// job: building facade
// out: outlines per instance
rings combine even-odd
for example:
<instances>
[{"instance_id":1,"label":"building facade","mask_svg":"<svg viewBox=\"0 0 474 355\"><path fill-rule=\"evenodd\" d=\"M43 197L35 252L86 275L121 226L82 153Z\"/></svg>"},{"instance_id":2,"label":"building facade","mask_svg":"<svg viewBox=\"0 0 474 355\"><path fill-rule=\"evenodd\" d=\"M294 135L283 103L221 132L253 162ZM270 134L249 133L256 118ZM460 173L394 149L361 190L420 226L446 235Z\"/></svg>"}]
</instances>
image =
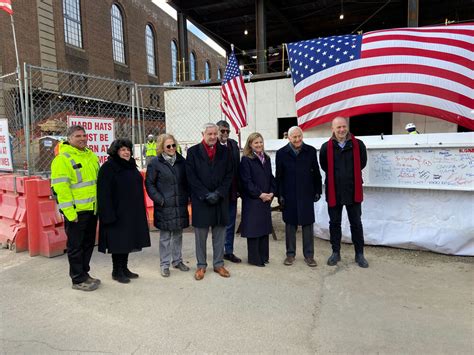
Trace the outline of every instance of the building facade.
<instances>
[{"instance_id":1,"label":"building facade","mask_svg":"<svg viewBox=\"0 0 474 355\"><path fill-rule=\"evenodd\" d=\"M179 81L183 78L181 58L190 61L189 68L194 68L194 72L189 73L189 77L199 81L217 79L219 68L222 74L227 60L193 34L188 32L188 54L178 55L178 29L176 20L163 11L150 0L105 0L97 1L75 0L15 0L13 4L14 16L20 63L26 63L37 66L84 73L135 82L139 84L159 84ZM12 31L8 14L2 11L0 15L0 73L9 73L15 71L16 63Z\"/></svg>"}]
</instances>

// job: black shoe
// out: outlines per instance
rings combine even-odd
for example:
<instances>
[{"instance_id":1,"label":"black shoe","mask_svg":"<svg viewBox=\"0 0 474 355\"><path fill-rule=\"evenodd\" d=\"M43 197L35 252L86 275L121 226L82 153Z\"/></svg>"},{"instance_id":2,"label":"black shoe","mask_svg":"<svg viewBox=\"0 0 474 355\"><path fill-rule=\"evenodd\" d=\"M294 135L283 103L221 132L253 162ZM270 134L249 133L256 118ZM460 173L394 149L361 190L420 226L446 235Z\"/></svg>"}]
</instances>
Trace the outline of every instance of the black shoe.
<instances>
[{"instance_id":1,"label":"black shoe","mask_svg":"<svg viewBox=\"0 0 474 355\"><path fill-rule=\"evenodd\" d=\"M129 278L130 279L135 279L139 277L139 274L131 272L128 268L125 268L123 271L125 276Z\"/></svg>"},{"instance_id":2,"label":"black shoe","mask_svg":"<svg viewBox=\"0 0 474 355\"><path fill-rule=\"evenodd\" d=\"M123 270L118 270L120 271L113 271L112 274L112 278L120 283L124 283L125 284L130 282L130 280L125 274Z\"/></svg>"},{"instance_id":3,"label":"black shoe","mask_svg":"<svg viewBox=\"0 0 474 355\"><path fill-rule=\"evenodd\" d=\"M333 252L331 256L329 257L327 261L327 265L331 266L335 266L341 259L340 254L339 252Z\"/></svg>"},{"instance_id":4,"label":"black shoe","mask_svg":"<svg viewBox=\"0 0 474 355\"><path fill-rule=\"evenodd\" d=\"M369 265L363 254L356 254L355 258L355 262L357 263L359 267L364 268L368 268L369 266Z\"/></svg>"},{"instance_id":5,"label":"black shoe","mask_svg":"<svg viewBox=\"0 0 474 355\"><path fill-rule=\"evenodd\" d=\"M234 263L241 263L242 260L236 256L232 253L228 254L224 254L224 259L227 260L228 260Z\"/></svg>"},{"instance_id":6,"label":"black shoe","mask_svg":"<svg viewBox=\"0 0 474 355\"><path fill-rule=\"evenodd\" d=\"M256 263L250 263L249 261L249 264L254 266L261 267L265 267L265 264L263 263L258 264Z\"/></svg>"},{"instance_id":7,"label":"black shoe","mask_svg":"<svg viewBox=\"0 0 474 355\"><path fill-rule=\"evenodd\" d=\"M190 270L190 268L182 262L181 262L176 265L174 265L174 268L179 269L181 271L186 272Z\"/></svg>"}]
</instances>

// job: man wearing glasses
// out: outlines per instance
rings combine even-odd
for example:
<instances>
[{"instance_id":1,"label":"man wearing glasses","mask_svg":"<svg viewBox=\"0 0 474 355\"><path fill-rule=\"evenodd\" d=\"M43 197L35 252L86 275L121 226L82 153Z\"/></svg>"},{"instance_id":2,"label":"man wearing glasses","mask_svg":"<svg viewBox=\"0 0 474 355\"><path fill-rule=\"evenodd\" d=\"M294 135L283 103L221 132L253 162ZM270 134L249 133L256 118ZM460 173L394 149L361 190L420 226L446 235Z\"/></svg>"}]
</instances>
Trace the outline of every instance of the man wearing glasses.
<instances>
[{"instance_id":1,"label":"man wearing glasses","mask_svg":"<svg viewBox=\"0 0 474 355\"><path fill-rule=\"evenodd\" d=\"M221 145L226 147L232 159L233 171L233 177L231 186L229 192L229 223L226 227L226 235L225 242L224 259L236 263L240 263L241 259L234 254L234 244L235 226L237 210L237 200L240 194L239 183L239 175L240 151L237 142L229 137L230 131L229 123L223 120L221 120L216 123L218 127L218 138Z\"/></svg>"}]
</instances>

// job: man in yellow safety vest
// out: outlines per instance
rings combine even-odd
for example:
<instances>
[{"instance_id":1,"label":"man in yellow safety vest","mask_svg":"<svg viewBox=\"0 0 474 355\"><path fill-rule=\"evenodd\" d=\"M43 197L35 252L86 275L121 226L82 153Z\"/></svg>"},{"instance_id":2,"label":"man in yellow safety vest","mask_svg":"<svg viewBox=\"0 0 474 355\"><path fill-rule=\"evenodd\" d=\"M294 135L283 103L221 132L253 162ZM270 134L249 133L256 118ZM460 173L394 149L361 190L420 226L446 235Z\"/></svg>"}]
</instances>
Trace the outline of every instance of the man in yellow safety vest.
<instances>
[{"instance_id":1,"label":"man in yellow safety vest","mask_svg":"<svg viewBox=\"0 0 474 355\"><path fill-rule=\"evenodd\" d=\"M67 237L67 252L70 269L69 273L72 280L72 288L84 291L92 291L98 288L101 280L93 278L89 275L89 265L95 243L97 221L96 184L99 167L98 157L87 147L87 135L83 126L75 125L68 128L67 135L67 141L62 143L59 153L54 159L51 166L51 187L56 198L60 212L64 215L65 229Z\"/></svg>"},{"instance_id":2,"label":"man in yellow safety vest","mask_svg":"<svg viewBox=\"0 0 474 355\"><path fill-rule=\"evenodd\" d=\"M149 162L150 164L151 159L157 156L157 145L153 135L149 134L147 138L147 141L143 150L143 155L145 155L146 161L146 165L148 166Z\"/></svg>"}]
</instances>

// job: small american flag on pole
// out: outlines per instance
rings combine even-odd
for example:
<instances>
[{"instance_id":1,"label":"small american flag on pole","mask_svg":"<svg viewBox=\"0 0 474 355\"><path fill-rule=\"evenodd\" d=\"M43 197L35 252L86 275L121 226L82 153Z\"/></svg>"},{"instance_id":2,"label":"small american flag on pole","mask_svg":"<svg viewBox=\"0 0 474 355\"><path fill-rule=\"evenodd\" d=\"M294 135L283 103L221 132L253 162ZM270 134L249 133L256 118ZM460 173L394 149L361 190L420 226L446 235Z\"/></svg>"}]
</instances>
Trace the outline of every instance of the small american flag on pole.
<instances>
[{"instance_id":1,"label":"small american flag on pole","mask_svg":"<svg viewBox=\"0 0 474 355\"><path fill-rule=\"evenodd\" d=\"M221 106L222 111L232 124L238 134L241 128L247 126L247 93L243 78L238 67L238 63L233 50L232 51L225 70L224 77L221 88L222 101Z\"/></svg>"},{"instance_id":2,"label":"small american flag on pole","mask_svg":"<svg viewBox=\"0 0 474 355\"><path fill-rule=\"evenodd\" d=\"M7 12L8 14L13 15L13 11L11 3L11 0L0 0L0 10L3 10Z\"/></svg>"},{"instance_id":3,"label":"small american flag on pole","mask_svg":"<svg viewBox=\"0 0 474 355\"><path fill-rule=\"evenodd\" d=\"M369 32L363 35L343 35L298 42L287 44L295 95L298 123L303 129L312 127L329 121L338 116L347 117L369 113L386 112L404 112L421 114L446 120L474 130L474 23L456 25L415 28L402 28Z\"/></svg>"}]
</instances>

